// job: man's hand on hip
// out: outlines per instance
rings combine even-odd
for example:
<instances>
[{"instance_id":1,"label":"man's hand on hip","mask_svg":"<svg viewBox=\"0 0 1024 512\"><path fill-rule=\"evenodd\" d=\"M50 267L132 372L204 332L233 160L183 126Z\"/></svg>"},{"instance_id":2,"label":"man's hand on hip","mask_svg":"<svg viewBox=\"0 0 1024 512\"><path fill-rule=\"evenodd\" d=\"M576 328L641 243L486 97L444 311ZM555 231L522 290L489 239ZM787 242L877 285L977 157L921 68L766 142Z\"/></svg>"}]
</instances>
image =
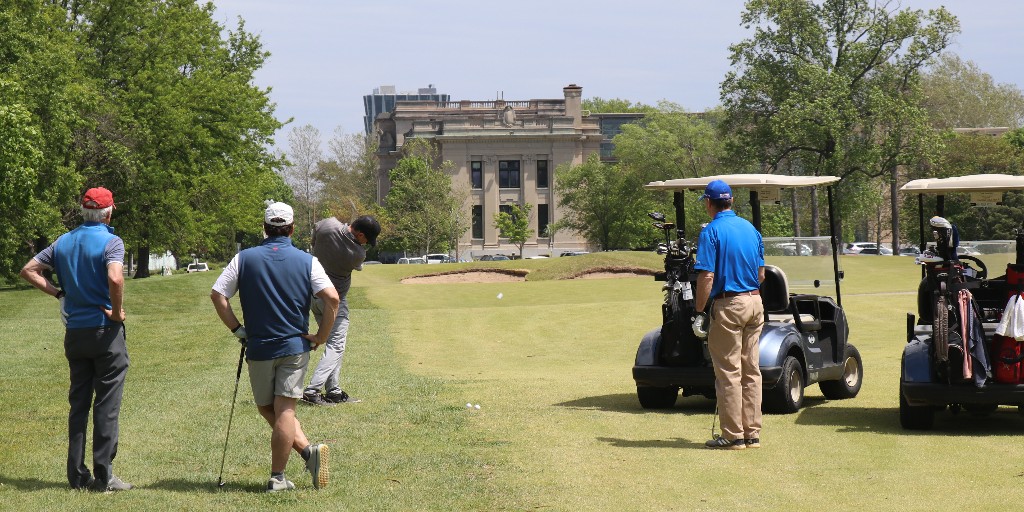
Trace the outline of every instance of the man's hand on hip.
<instances>
[{"instance_id":1,"label":"man's hand on hip","mask_svg":"<svg viewBox=\"0 0 1024 512\"><path fill-rule=\"evenodd\" d=\"M122 323L124 322L126 317L125 312L123 308L118 308L116 314L113 310L104 308L103 310L105 315L112 321Z\"/></svg>"}]
</instances>

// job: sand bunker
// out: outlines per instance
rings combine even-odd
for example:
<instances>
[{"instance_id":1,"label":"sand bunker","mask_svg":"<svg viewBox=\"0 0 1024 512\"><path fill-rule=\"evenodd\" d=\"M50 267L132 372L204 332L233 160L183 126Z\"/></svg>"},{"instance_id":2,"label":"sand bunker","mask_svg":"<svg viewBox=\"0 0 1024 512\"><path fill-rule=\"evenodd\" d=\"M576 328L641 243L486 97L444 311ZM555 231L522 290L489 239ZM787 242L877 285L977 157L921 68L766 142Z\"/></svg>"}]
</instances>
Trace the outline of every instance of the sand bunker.
<instances>
[{"instance_id":1,"label":"sand bunker","mask_svg":"<svg viewBox=\"0 0 1024 512\"><path fill-rule=\"evenodd\" d=\"M402 279L400 283L407 284L466 283L518 282L526 280L527 270L515 269L472 269L468 270L459 270L426 275L414 276Z\"/></svg>"},{"instance_id":2,"label":"sand bunker","mask_svg":"<svg viewBox=\"0 0 1024 512\"><path fill-rule=\"evenodd\" d=\"M608 266L610 267L594 267L566 278L567 279L601 279L631 277L649 277L654 275L658 272L649 268L617 266L619 267Z\"/></svg>"}]
</instances>

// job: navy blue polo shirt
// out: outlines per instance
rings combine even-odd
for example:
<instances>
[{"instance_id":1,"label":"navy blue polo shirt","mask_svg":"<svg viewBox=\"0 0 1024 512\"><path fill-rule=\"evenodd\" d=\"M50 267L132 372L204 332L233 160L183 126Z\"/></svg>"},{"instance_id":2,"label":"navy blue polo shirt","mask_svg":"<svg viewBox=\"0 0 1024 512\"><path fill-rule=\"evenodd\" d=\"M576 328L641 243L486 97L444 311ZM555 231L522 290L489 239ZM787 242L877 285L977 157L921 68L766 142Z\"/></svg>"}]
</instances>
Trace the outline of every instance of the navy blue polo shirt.
<instances>
[{"instance_id":1,"label":"navy blue polo shirt","mask_svg":"<svg viewBox=\"0 0 1024 512\"><path fill-rule=\"evenodd\" d=\"M308 316L313 292L311 274L313 256L294 247L289 237L278 236L265 239L261 245L241 251L238 255L238 290L248 335L247 346L247 358L251 360L269 360L310 351L310 342L301 336L308 332Z\"/></svg>"},{"instance_id":2,"label":"navy blue polo shirt","mask_svg":"<svg viewBox=\"0 0 1024 512\"><path fill-rule=\"evenodd\" d=\"M764 266L764 248L761 235L750 222L738 216L731 209L716 213L714 220L701 231L698 244L697 257L694 268L699 271L714 272L714 281L710 297L716 297L724 292L743 292L757 290L759 286L759 267Z\"/></svg>"}]
</instances>

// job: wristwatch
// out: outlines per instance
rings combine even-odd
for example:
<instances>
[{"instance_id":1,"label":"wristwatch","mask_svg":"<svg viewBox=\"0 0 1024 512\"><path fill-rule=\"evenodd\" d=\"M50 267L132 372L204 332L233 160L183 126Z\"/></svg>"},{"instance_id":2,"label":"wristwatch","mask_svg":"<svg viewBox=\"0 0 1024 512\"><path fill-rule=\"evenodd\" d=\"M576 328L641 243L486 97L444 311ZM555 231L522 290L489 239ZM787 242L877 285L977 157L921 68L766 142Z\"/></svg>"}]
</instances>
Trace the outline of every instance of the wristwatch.
<instances>
[{"instance_id":1,"label":"wristwatch","mask_svg":"<svg viewBox=\"0 0 1024 512\"><path fill-rule=\"evenodd\" d=\"M66 293L63 289L59 289L59 291L53 296L58 300L62 298L66 295Z\"/></svg>"}]
</instances>

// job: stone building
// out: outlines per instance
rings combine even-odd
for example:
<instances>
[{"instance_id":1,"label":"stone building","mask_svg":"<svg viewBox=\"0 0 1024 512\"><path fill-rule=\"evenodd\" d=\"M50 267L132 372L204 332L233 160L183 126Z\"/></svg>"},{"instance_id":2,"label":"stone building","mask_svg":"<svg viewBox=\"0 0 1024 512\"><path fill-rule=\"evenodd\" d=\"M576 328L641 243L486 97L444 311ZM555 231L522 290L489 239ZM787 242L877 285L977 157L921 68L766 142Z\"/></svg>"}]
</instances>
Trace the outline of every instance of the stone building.
<instances>
[{"instance_id":1,"label":"stone building","mask_svg":"<svg viewBox=\"0 0 1024 512\"><path fill-rule=\"evenodd\" d=\"M562 214L554 188L554 174L560 164L581 164L592 154L600 154L602 138L600 119L582 110L582 87L571 84L563 89L563 98L553 99L470 101L398 101L391 112L379 115L373 124L381 146L378 155L380 162L378 200L382 201L390 188L389 171L396 166L404 143L411 138L429 139L435 143L441 159L454 162L453 186L469 188L469 198L464 206L472 225L459 242L459 253L479 257L486 254L512 254L518 249L500 236L492 221L496 213L513 204L533 204L530 223L533 234L524 246L524 255L559 255L562 251L587 249L584 241L575 233L558 231L553 238L542 236L547 225L558 220Z\"/></svg>"}]
</instances>

